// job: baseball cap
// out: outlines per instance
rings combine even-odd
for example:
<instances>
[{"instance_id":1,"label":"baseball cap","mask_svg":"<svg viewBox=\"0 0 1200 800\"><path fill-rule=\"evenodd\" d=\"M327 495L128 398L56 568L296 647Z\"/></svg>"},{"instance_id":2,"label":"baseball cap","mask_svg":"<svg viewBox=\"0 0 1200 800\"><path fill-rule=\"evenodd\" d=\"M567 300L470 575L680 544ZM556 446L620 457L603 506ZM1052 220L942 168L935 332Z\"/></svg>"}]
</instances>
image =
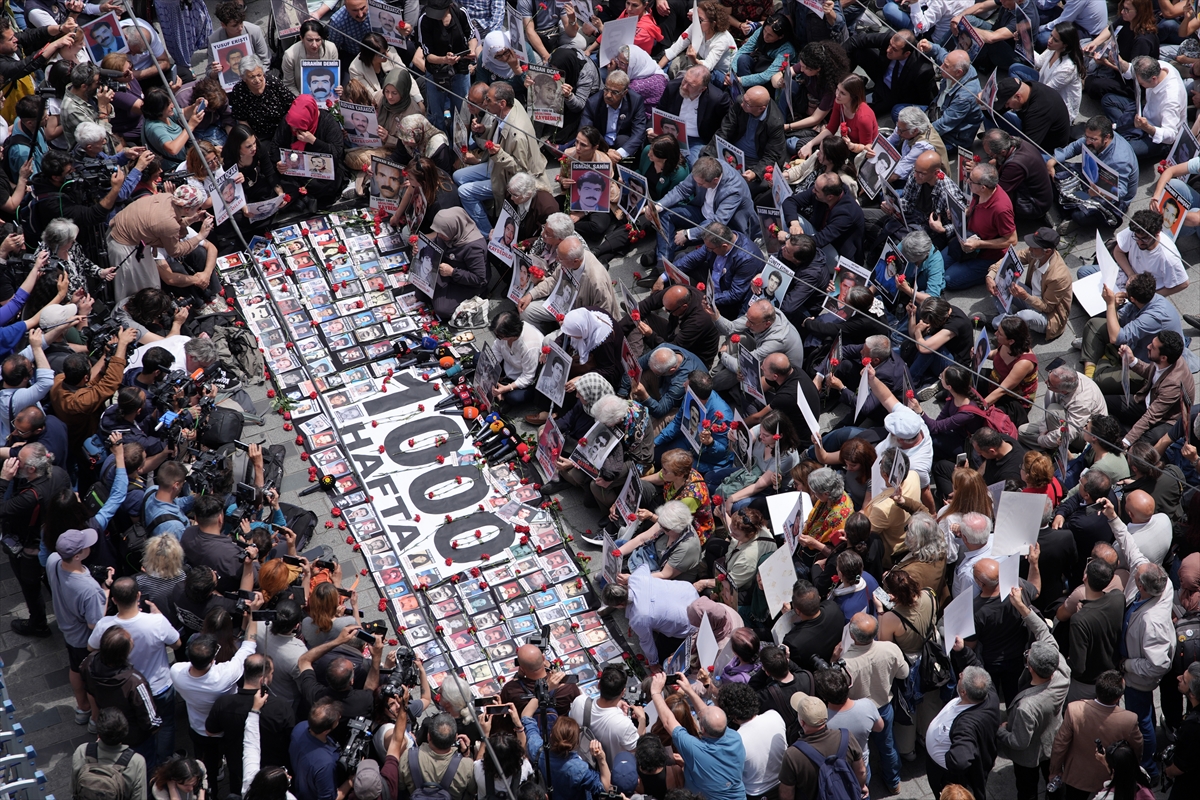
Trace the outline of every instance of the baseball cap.
<instances>
[{"instance_id":1,"label":"baseball cap","mask_svg":"<svg viewBox=\"0 0 1200 800\"><path fill-rule=\"evenodd\" d=\"M94 546L98 540L98 532L90 527L82 530L70 529L62 533L56 541L55 549L63 560L70 560L76 556L85 549Z\"/></svg>"},{"instance_id":2,"label":"baseball cap","mask_svg":"<svg viewBox=\"0 0 1200 800\"><path fill-rule=\"evenodd\" d=\"M1027 234L1024 238L1025 243L1031 248L1048 249L1056 249L1060 240L1060 236L1054 228L1045 226L1040 228L1032 234Z\"/></svg>"},{"instance_id":3,"label":"baseball cap","mask_svg":"<svg viewBox=\"0 0 1200 800\"><path fill-rule=\"evenodd\" d=\"M791 706L803 723L814 727L826 724L828 717L828 711L824 702L817 698L802 692L798 692L792 695L790 699Z\"/></svg>"},{"instance_id":4,"label":"baseball cap","mask_svg":"<svg viewBox=\"0 0 1200 800\"><path fill-rule=\"evenodd\" d=\"M40 326L44 331L48 331L65 323L74 317L78 312L78 306L72 302L67 304L55 305L47 306L42 312L40 319Z\"/></svg>"},{"instance_id":5,"label":"baseball cap","mask_svg":"<svg viewBox=\"0 0 1200 800\"><path fill-rule=\"evenodd\" d=\"M1008 77L998 81L996 94L993 105L994 110L1003 111L1009 99L1016 93L1020 86L1020 80Z\"/></svg>"},{"instance_id":6,"label":"baseball cap","mask_svg":"<svg viewBox=\"0 0 1200 800\"><path fill-rule=\"evenodd\" d=\"M363 759L359 765L353 783L355 797L359 800L377 800L382 796L383 786L378 763L372 759Z\"/></svg>"},{"instance_id":7,"label":"baseball cap","mask_svg":"<svg viewBox=\"0 0 1200 800\"><path fill-rule=\"evenodd\" d=\"M615 755L611 773L612 786L627 796L635 793L639 777L635 757L632 753L624 752Z\"/></svg>"},{"instance_id":8,"label":"baseball cap","mask_svg":"<svg viewBox=\"0 0 1200 800\"><path fill-rule=\"evenodd\" d=\"M895 437L903 439L911 439L915 437L922 431L923 421L917 414L907 407L897 405L885 418L884 425L887 431Z\"/></svg>"}]
</instances>

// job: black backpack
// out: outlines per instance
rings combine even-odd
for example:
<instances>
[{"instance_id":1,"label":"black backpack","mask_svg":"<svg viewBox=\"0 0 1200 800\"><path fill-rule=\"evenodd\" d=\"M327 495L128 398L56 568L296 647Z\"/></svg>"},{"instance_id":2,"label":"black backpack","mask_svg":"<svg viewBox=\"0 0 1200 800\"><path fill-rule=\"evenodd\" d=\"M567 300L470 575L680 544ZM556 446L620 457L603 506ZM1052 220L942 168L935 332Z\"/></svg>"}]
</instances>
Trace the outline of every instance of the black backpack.
<instances>
[{"instance_id":1,"label":"black backpack","mask_svg":"<svg viewBox=\"0 0 1200 800\"><path fill-rule=\"evenodd\" d=\"M954 675L949 658L945 652L942 635L938 630L936 622L937 600L933 597L934 611L929 632L922 634L903 615L895 614L907 628L923 638L922 646L915 665L920 682L919 688L922 694L948 686ZM932 598L932 593L927 590Z\"/></svg>"},{"instance_id":2,"label":"black backpack","mask_svg":"<svg viewBox=\"0 0 1200 800\"><path fill-rule=\"evenodd\" d=\"M1171 674L1176 677L1183 674L1192 663L1200 660L1200 611L1188 611L1177 605L1175 609L1176 622L1175 623L1176 645Z\"/></svg>"},{"instance_id":3,"label":"black backpack","mask_svg":"<svg viewBox=\"0 0 1200 800\"><path fill-rule=\"evenodd\" d=\"M840 743L836 754L828 756L822 754L801 738L791 745L796 748L813 762L818 771L817 791L816 796L819 800L859 800L862 796L860 785L850 766L846 757L850 735L848 730L842 729L840 733Z\"/></svg>"},{"instance_id":4,"label":"black backpack","mask_svg":"<svg viewBox=\"0 0 1200 800\"><path fill-rule=\"evenodd\" d=\"M410 771L414 789L410 796L410 800L452 800L450 787L457 773L462 757L461 753L455 752L440 781L434 785L427 784L421 772L418 754L418 748L410 747L408 753Z\"/></svg>"}]
</instances>

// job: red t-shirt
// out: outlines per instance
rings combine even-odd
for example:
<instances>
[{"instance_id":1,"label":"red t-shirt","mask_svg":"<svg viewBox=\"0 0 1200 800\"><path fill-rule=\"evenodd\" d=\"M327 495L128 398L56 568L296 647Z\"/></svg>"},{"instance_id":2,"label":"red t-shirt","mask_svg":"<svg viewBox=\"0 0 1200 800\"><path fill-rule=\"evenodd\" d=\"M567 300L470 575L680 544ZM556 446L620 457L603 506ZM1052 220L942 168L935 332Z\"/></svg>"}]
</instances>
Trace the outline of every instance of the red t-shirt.
<instances>
[{"instance_id":1,"label":"red t-shirt","mask_svg":"<svg viewBox=\"0 0 1200 800\"><path fill-rule=\"evenodd\" d=\"M1012 234L1015 230L1015 218L1010 198L1004 190L998 187L986 203L980 203L977 196L973 196L967 212L967 227L969 232L984 240L1003 238ZM975 256L997 260L1003 257L1005 251L1001 249L978 250Z\"/></svg>"},{"instance_id":2,"label":"red t-shirt","mask_svg":"<svg viewBox=\"0 0 1200 800\"><path fill-rule=\"evenodd\" d=\"M658 42L662 41L664 37L652 14L646 13L639 18L635 33L634 44L642 49L648 54ZM627 19L627 12L623 11L617 19Z\"/></svg>"},{"instance_id":3,"label":"red t-shirt","mask_svg":"<svg viewBox=\"0 0 1200 800\"><path fill-rule=\"evenodd\" d=\"M829 117L827 128L831 134L842 135L840 129L843 122L847 125L847 134L843 137L856 144L871 145L874 141L879 131L875 113L867 103L862 103L858 108L853 119L844 119L843 114L843 108L840 104L835 102Z\"/></svg>"}]
</instances>

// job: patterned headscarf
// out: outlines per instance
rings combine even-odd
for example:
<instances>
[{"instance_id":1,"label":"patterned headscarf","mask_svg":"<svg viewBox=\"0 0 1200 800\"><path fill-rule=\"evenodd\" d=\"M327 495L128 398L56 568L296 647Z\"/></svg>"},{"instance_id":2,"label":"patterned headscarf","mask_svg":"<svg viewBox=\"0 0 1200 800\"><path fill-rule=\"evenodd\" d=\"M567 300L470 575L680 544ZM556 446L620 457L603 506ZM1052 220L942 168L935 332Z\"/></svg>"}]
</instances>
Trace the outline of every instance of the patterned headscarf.
<instances>
[{"instance_id":1,"label":"patterned headscarf","mask_svg":"<svg viewBox=\"0 0 1200 800\"><path fill-rule=\"evenodd\" d=\"M589 411L594 403L602 397L616 393L608 381L597 373L591 372L578 376L575 380L575 389L577 396L585 411Z\"/></svg>"}]
</instances>

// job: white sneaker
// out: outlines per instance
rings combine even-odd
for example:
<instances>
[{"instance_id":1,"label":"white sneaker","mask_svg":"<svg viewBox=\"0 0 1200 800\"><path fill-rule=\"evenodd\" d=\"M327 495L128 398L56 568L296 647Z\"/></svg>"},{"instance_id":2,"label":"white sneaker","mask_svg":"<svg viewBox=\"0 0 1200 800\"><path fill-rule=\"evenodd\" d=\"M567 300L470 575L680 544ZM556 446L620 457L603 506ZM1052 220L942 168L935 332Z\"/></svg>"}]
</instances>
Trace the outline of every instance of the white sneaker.
<instances>
[{"instance_id":1,"label":"white sneaker","mask_svg":"<svg viewBox=\"0 0 1200 800\"><path fill-rule=\"evenodd\" d=\"M1082 337L1075 337L1071 342L1072 349L1081 350L1082 346Z\"/></svg>"}]
</instances>

